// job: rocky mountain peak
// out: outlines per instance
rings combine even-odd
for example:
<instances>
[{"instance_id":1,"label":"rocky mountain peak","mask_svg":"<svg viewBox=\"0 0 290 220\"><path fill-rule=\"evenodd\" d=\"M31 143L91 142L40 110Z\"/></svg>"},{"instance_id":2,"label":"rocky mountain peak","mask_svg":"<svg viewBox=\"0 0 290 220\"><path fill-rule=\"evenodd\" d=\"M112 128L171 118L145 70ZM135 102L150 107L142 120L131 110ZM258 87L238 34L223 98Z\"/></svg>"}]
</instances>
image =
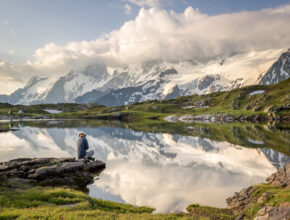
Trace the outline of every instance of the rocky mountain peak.
<instances>
[{"instance_id":1,"label":"rocky mountain peak","mask_svg":"<svg viewBox=\"0 0 290 220\"><path fill-rule=\"evenodd\" d=\"M274 84L287 79L290 77L290 47L286 52L282 53L282 54L279 58L271 67L261 79L259 83L259 84L266 85Z\"/></svg>"}]
</instances>

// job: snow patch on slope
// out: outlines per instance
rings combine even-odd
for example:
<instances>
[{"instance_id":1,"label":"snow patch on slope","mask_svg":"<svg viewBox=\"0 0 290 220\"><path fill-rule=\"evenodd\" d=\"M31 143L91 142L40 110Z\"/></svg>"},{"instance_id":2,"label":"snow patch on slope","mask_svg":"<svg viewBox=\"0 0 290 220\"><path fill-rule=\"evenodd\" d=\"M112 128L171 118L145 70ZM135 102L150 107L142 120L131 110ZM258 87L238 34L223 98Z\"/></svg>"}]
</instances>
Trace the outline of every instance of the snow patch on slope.
<instances>
[{"instance_id":1,"label":"snow patch on slope","mask_svg":"<svg viewBox=\"0 0 290 220\"><path fill-rule=\"evenodd\" d=\"M254 91L248 94L250 95L250 96L258 94L262 94L266 91L264 90L257 90L255 91Z\"/></svg>"}]
</instances>

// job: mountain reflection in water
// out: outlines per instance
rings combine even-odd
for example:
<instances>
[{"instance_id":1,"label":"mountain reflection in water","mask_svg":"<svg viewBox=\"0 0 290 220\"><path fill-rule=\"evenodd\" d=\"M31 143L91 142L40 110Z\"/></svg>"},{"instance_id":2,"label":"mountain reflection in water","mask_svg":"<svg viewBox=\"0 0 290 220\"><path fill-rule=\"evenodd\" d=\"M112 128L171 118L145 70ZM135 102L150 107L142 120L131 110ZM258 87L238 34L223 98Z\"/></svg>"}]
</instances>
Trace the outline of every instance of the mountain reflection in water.
<instances>
[{"instance_id":1,"label":"mountain reflection in water","mask_svg":"<svg viewBox=\"0 0 290 220\"><path fill-rule=\"evenodd\" d=\"M4 133L0 133L0 161L5 161L19 157L64 157L75 156L76 152L75 148L78 132L86 132L91 149L95 151L95 157L107 163L107 167L95 183L89 186L91 195L98 198L142 206L146 205L156 208L156 212L168 212L183 211L191 203L221 207L226 207L225 199L241 189L250 185L262 182L267 177L285 163L289 162L289 157L283 154L267 148L247 148L224 141L215 141L208 138L193 136L172 135L167 133L151 133L115 127L95 126L62 126L55 122L49 121L46 125L28 124L28 126L24 123L19 131Z\"/></svg>"}]
</instances>

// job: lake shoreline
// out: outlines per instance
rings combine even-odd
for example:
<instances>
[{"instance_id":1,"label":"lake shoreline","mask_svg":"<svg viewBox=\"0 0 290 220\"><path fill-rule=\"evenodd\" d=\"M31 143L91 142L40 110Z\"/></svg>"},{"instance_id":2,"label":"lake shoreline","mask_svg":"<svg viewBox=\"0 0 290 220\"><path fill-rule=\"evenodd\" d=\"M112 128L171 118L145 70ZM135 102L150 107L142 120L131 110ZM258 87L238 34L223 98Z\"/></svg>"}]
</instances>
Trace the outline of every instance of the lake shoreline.
<instances>
[{"instance_id":1,"label":"lake shoreline","mask_svg":"<svg viewBox=\"0 0 290 220\"><path fill-rule=\"evenodd\" d=\"M91 211L112 205L125 208L132 207L126 213L133 217L138 213L143 213L146 219L163 216L164 217L169 217L173 215L178 219L178 217L198 218L203 217L210 219L235 219L254 218L254 216L260 216L267 217L272 216L273 219L278 216L284 215L286 216L290 209L289 202L287 199L290 193L290 163L266 179L267 183L251 186L247 188L227 199L228 208L222 209L192 204L187 207L187 213L165 214L150 214L154 209L147 207L135 207L128 205L120 204L113 202L102 202L103 206L98 205L96 208L90 208ZM64 198L68 192L67 187L72 188L72 185L76 184L74 177L78 176L78 183L82 182L82 186L87 185L101 170L105 168L105 164L99 161L91 162L82 160L78 161L72 158L43 158L27 159L18 159L6 162L0 164L0 188L11 193L15 196L20 193L25 194L30 192L36 190L40 193L38 197L41 198L42 194L47 194L47 192L52 190L61 191ZM122 215L122 211L118 208L115 212L113 206L104 210L109 214L116 213L116 215ZM74 209L78 210L79 201L64 201L56 205L65 204L72 204ZM79 179L80 172L76 170L83 170L87 176L84 178ZM70 199L78 192L76 191L70 191ZM52 194L50 200L57 199L57 194ZM50 188L51 186L61 186L65 188ZM63 178L64 174L70 177L70 180ZM60 185L57 180L61 180L57 177L63 177ZM100 200L92 199L96 203L100 203ZM5 208L4 213L10 209L9 206ZM21 208L17 210L21 214ZM88 176L86 170L91 174ZM27 172L25 175L23 171ZM27 174L26 178L23 177ZM31 169L35 171L29 171ZM65 220L65 214L63 216Z\"/></svg>"},{"instance_id":2,"label":"lake shoreline","mask_svg":"<svg viewBox=\"0 0 290 220\"><path fill-rule=\"evenodd\" d=\"M0 133L15 132L21 132L22 128L26 126L47 127L47 128L54 127L61 127L63 126L68 128L81 126L86 127L98 127L102 126L129 129L140 132L159 133L178 134L182 136L192 136L211 139L217 141L223 141L249 148L270 148L286 155L290 156L288 136L289 125L286 123L270 122L266 123L240 122L229 122L225 123L213 122L208 123L196 121L190 122L172 122L148 120L144 121L128 122L79 119L81 120L73 119L74 120L66 119L48 119L44 120L31 120L0 121ZM237 137L237 132L239 133L238 138Z\"/></svg>"},{"instance_id":3,"label":"lake shoreline","mask_svg":"<svg viewBox=\"0 0 290 220\"><path fill-rule=\"evenodd\" d=\"M159 121L161 122L166 121L174 123L175 122L186 122L184 123L193 122L221 123L240 122L251 122L255 123L260 122L278 122L285 123L290 122L290 116L279 116L258 114L238 115L233 115L225 113L217 113L215 114L207 114L189 115L185 114L160 116L162 115L157 114L145 119L154 121ZM112 114L108 114L104 115L100 114L93 117L89 116L79 117L66 117L36 116L22 116L0 115L0 122L18 121L39 120L86 120L90 119L106 121L134 122L140 121L144 119L143 117L138 117L138 114L131 112L115 112Z\"/></svg>"}]
</instances>

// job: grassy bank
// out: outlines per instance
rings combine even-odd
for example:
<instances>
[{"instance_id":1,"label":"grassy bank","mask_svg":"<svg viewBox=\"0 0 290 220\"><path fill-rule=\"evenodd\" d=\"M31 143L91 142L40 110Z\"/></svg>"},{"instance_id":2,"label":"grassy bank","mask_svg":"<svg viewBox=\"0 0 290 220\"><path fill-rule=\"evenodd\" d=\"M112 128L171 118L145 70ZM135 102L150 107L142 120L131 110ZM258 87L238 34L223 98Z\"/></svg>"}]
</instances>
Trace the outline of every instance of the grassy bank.
<instances>
[{"instance_id":1,"label":"grassy bank","mask_svg":"<svg viewBox=\"0 0 290 220\"><path fill-rule=\"evenodd\" d=\"M286 202L290 202L290 189L283 188L280 186L274 186L267 184L260 184L255 186L254 185L255 190L253 194L251 195L252 197L250 204L248 206L245 211L245 216L249 219L250 219L257 214L260 209L266 206L270 206L277 207L282 203ZM266 198L262 199L260 199L264 197ZM266 195L268 196L263 196Z\"/></svg>"},{"instance_id":2,"label":"grassy bank","mask_svg":"<svg viewBox=\"0 0 290 220\"><path fill-rule=\"evenodd\" d=\"M63 219L77 220L78 219L185 219L208 220L214 219L229 220L235 217L229 209L222 209L195 204L189 205L184 213L160 214L151 214L155 209L148 207L137 207L130 205L96 199L90 197L85 193L69 189L42 187L37 187L25 189L16 189L0 187L0 219L6 220L11 219ZM278 207L281 203L290 201L290 190L279 186L273 186L266 184L255 185L253 193L250 196L250 202L245 211L245 215L246 219L252 219L263 206L271 206ZM267 196L264 200L258 199L266 193Z\"/></svg>"},{"instance_id":3,"label":"grassy bank","mask_svg":"<svg viewBox=\"0 0 290 220\"><path fill-rule=\"evenodd\" d=\"M53 219L57 220L62 219L69 219L73 220L84 219L133 219L210 219L208 218L195 217L188 213L158 214L152 214L154 209L147 207L136 207L131 205L123 204L91 198L87 194L69 189L57 188L51 188L37 187L29 189L13 189L0 187L0 219L6 220L11 219Z\"/></svg>"}]
</instances>

